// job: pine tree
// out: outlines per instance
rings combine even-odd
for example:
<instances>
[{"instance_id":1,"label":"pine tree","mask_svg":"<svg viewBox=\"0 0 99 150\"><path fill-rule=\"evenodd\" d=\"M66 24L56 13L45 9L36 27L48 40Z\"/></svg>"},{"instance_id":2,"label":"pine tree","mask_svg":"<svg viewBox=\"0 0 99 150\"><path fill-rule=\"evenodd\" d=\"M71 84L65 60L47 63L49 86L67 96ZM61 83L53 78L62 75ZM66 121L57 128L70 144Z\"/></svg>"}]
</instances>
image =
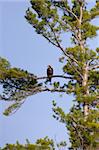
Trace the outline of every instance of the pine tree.
<instances>
[{"instance_id":1,"label":"pine tree","mask_svg":"<svg viewBox=\"0 0 99 150\"><path fill-rule=\"evenodd\" d=\"M97 36L97 31L99 28L90 22L99 15L99 3L97 0L95 6L89 11L86 6L86 1L82 0L73 0L71 7L67 0L62 1L48 0L37 1L35 0L30 0L32 9L28 9L25 16L28 22L32 25L36 32L44 37L51 43L62 51L64 55L64 62L63 71L67 76L71 78L63 89L66 89L66 93L70 94L74 94L75 100L75 104L68 115L65 115L61 108L54 106L53 110L55 113L54 117L61 122L65 123L70 134L70 140L72 145L71 148L76 149L80 148L85 150L87 149L91 149L98 143L97 139L99 135L99 122L98 124L99 114L98 110L99 104L99 97L98 93L99 81L99 74L98 70L99 66L98 61L99 55L98 57L99 48L92 50L88 47L87 40ZM61 36L63 32L71 32L72 47L67 48L62 45L62 41Z\"/></svg>"},{"instance_id":2,"label":"pine tree","mask_svg":"<svg viewBox=\"0 0 99 150\"><path fill-rule=\"evenodd\" d=\"M5 95L1 97L4 100L15 100L15 106L10 106L5 112L6 115L10 114L14 110L23 103L23 99L30 95L36 94L36 93L44 91L55 92L63 92L69 94L73 94L75 99L75 104L70 110L69 114L65 114L62 108L58 107L54 101L53 104L53 111L54 113L53 117L65 124L69 132L71 145L70 149L77 150L79 149L84 150L96 150L99 145L99 96L98 92L99 84L99 65L98 61L99 57L98 55L99 51L98 47L92 50L88 45L88 40L96 37L99 27L91 23L99 14L99 1L97 1L94 7L90 9L87 8L86 0L72 0L71 4L66 0L62 1L62 0L56 1L58 0L30 0L31 8L27 9L25 17L29 24L34 28L36 33L41 35L47 40L54 46L58 48L63 54L62 59L61 57L59 61L63 63L63 69L64 75L56 75L52 76L53 79L57 77L67 79L62 86L59 81L52 84L52 88L50 88L40 82L39 83L40 79L45 79L48 77L42 77L38 78L38 77L26 72L19 69L18 71L21 77L17 80L16 69L3 67L4 69L8 70L4 78L0 77L6 94L11 95L5 99ZM72 41L71 47L64 47L63 43L62 34L66 33L71 34L71 43ZM16 86L17 81L20 87ZM15 90L11 92L11 88ZM23 82L19 79L24 80ZM18 94L17 90L18 88Z\"/></svg>"},{"instance_id":3,"label":"pine tree","mask_svg":"<svg viewBox=\"0 0 99 150\"><path fill-rule=\"evenodd\" d=\"M6 144L4 148L1 149L4 150L28 150L26 149L31 150L48 150L53 149L54 150L54 145L53 140L48 138L49 137L46 137L42 139L38 139L35 143L36 144L31 144L27 138L26 142L27 143L23 145L21 144L17 141L16 144Z\"/></svg>"}]
</instances>

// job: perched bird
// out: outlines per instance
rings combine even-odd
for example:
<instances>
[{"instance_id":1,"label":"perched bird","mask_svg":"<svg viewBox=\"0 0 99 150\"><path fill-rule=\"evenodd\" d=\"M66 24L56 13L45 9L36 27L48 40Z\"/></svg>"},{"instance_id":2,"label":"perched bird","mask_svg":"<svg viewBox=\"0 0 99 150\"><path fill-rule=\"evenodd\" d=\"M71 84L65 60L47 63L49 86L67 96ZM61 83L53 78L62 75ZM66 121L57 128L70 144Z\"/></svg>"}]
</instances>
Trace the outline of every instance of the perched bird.
<instances>
[{"instance_id":1,"label":"perched bird","mask_svg":"<svg viewBox=\"0 0 99 150\"><path fill-rule=\"evenodd\" d=\"M47 74L48 80L47 81L51 82L51 81L53 74L53 69L49 64L47 70Z\"/></svg>"}]
</instances>

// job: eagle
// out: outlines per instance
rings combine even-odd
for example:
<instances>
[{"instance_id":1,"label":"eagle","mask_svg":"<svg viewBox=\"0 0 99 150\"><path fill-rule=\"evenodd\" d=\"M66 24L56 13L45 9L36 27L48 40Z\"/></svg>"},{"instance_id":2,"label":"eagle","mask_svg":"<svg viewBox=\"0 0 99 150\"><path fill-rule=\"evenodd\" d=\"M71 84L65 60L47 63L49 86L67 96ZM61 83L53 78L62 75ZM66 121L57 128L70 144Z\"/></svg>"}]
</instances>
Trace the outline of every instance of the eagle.
<instances>
[{"instance_id":1,"label":"eagle","mask_svg":"<svg viewBox=\"0 0 99 150\"><path fill-rule=\"evenodd\" d=\"M53 69L49 64L47 70L47 74L48 80L47 81L51 82L51 81L53 74Z\"/></svg>"}]
</instances>

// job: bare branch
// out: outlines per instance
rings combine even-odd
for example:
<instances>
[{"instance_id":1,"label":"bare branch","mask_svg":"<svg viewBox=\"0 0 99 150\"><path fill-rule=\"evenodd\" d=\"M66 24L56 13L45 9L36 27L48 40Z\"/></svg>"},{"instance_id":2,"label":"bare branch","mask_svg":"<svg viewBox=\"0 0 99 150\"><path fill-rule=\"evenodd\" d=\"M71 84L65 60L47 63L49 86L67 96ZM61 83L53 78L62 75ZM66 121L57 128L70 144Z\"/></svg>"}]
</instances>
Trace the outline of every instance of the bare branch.
<instances>
[{"instance_id":1,"label":"bare branch","mask_svg":"<svg viewBox=\"0 0 99 150\"><path fill-rule=\"evenodd\" d=\"M69 79L73 79L73 77L67 77L63 75L53 75L52 78L60 78ZM42 77L35 78L38 80L43 79L47 79L49 77L44 76Z\"/></svg>"},{"instance_id":2,"label":"bare branch","mask_svg":"<svg viewBox=\"0 0 99 150\"><path fill-rule=\"evenodd\" d=\"M54 45L60 49L66 57L67 57L71 60L72 60L78 64L78 61L72 56L71 56L68 54L66 52L62 47L59 42L53 28L52 28L50 24L49 25L49 26L54 35L55 40L57 44L52 44Z\"/></svg>"},{"instance_id":3,"label":"bare branch","mask_svg":"<svg viewBox=\"0 0 99 150\"><path fill-rule=\"evenodd\" d=\"M43 34L43 37L47 39L51 44L59 48L57 44L56 44L48 38L48 37Z\"/></svg>"}]
</instances>

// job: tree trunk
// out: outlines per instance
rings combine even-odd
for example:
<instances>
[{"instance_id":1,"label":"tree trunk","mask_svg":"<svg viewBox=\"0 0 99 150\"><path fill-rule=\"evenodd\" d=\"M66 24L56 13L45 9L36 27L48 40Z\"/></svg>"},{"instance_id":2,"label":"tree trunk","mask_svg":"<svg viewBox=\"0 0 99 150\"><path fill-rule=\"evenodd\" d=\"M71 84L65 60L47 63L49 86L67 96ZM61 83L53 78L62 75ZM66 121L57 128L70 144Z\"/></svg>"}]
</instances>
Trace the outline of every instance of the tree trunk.
<instances>
[{"instance_id":1,"label":"tree trunk","mask_svg":"<svg viewBox=\"0 0 99 150\"><path fill-rule=\"evenodd\" d=\"M89 95L88 82L88 67L89 66L85 65L83 71L84 69L83 74L83 79L82 84L84 91L84 95L87 96ZM86 103L86 99L84 101L83 108L85 119L88 115L89 111L89 106L87 102Z\"/></svg>"},{"instance_id":2,"label":"tree trunk","mask_svg":"<svg viewBox=\"0 0 99 150\"><path fill-rule=\"evenodd\" d=\"M88 116L89 112L89 105L85 102L83 106L83 109L85 118Z\"/></svg>"}]
</instances>

